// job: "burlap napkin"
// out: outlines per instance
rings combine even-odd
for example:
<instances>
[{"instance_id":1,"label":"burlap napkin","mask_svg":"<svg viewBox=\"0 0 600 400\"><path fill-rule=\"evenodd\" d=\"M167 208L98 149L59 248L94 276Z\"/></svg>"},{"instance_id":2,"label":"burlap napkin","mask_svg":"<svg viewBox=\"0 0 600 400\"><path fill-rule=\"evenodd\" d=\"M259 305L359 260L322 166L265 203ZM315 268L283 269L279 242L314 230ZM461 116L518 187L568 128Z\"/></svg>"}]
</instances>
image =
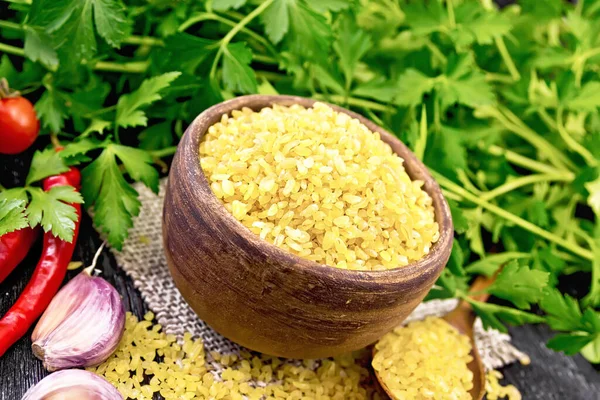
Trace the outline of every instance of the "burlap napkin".
<instances>
[{"instance_id":1,"label":"burlap napkin","mask_svg":"<svg viewBox=\"0 0 600 400\"><path fill-rule=\"evenodd\" d=\"M175 285L168 270L163 250L161 223L166 178L161 181L159 196L155 194L141 184L134 185L139 194L142 205L140 215L137 217L121 252L112 250L120 267L132 278L142 297L155 314L158 321L164 328L166 332L182 336L184 332L189 332L195 337L201 337L208 351L217 351L222 354L238 352L240 347L217 333L198 317L185 301ZM475 326L476 342L486 368L495 369L518 360L526 360L528 357L510 344L510 336L493 329L484 330L479 319ZM431 315L442 316L457 306L457 300L436 300L420 304L405 322L421 319Z\"/></svg>"}]
</instances>

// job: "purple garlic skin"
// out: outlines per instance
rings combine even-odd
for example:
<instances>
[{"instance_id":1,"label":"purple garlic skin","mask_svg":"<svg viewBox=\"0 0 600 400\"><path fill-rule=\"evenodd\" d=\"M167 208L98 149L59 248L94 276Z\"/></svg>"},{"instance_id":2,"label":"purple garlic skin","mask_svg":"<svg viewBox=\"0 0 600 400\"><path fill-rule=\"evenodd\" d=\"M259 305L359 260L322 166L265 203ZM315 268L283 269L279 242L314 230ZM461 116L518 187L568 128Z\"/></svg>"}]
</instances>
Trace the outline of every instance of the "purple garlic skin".
<instances>
[{"instance_id":1,"label":"purple garlic skin","mask_svg":"<svg viewBox=\"0 0 600 400\"><path fill-rule=\"evenodd\" d=\"M49 375L27 391L21 400L123 400L122 396L117 389L103 378L93 373L83 370L78 370L77 369L60 371Z\"/></svg>"},{"instance_id":2,"label":"purple garlic skin","mask_svg":"<svg viewBox=\"0 0 600 400\"><path fill-rule=\"evenodd\" d=\"M42 360L45 368L49 371L53 371L70 368L95 366L105 361L116 349L123 334L125 321L125 313L121 297L114 287L101 277L91 276L89 271L84 270L61 289L53 299L36 326L32 335L32 349L37 358Z\"/></svg>"}]
</instances>

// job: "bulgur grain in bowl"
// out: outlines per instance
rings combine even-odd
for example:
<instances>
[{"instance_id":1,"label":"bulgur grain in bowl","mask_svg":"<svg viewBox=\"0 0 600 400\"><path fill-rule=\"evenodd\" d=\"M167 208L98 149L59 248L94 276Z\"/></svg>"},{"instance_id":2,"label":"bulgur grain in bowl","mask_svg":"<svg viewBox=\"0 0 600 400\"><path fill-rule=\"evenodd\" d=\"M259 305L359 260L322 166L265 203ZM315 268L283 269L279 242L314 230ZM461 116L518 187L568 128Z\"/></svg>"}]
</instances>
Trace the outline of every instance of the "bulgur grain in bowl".
<instances>
[{"instance_id":1,"label":"bulgur grain in bowl","mask_svg":"<svg viewBox=\"0 0 600 400\"><path fill-rule=\"evenodd\" d=\"M452 245L453 228L449 209L439 187L422 163L395 137L362 116L337 106L321 104L314 107L315 101L301 97L252 95L241 97L218 104L199 115L182 138L169 175L163 217L163 235L167 260L176 285L199 316L220 333L243 346L268 354L293 358L312 358L329 356L359 349L375 341L403 321L428 292L446 264ZM241 172L224 177L219 163L227 160L208 160L203 153L220 140L214 125L241 114L257 115L265 108L282 111L293 109L309 113L323 113L322 118L339 118L354 126L367 142L370 138L366 134L379 135L382 147L370 157L393 157L402 161L390 176L405 174L409 179L405 181L412 194L403 199L419 206L406 208L433 215L433 219L422 218L416 233L427 232L414 248L422 252L422 256L415 252L407 262L395 264L387 260L399 261L409 247L398 251L395 229L400 237L403 224L392 218L376 221L376 215L358 216L380 230L353 242L352 224L362 224L354 216L332 214L326 219L333 225L319 231L300 229L305 218L315 227L318 221L302 216L279 228L286 237L278 240L276 236L261 238L262 227L251 225L268 220L272 204L277 204L276 217L291 211L290 204L271 203L267 210L258 208L249 228L244 222L244 212L252 214L251 197L244 201L250 186L271 192L277 184L277 194L287 188L272 176L272 183L265 174L258 183L248 179L238 195L239 181L248 177L234 161L228 166ZM377 190L398 190L382 172L388 167L378 164L379 168L360 168L347 175L348 179L366 174L367 180L380 179ZM316 157L327 138L317 138L321 143L307 149L314 156L305 156L301 165L310 170L321 161L318 174L307 174L308 178L328 179L328 166ZM337 233L330 248L336 250L336 256L315 249L326 247L325 234L335 229ZM292 162L276 158L271 159L266 151L261 157L276 170ZM353 251L344 264L335 243ZM361 245L369 240L380 247L370 254ZM256 203L266 205L272 200L272 195L256 199ZM293 143L296 153L302 158L302 143ZM242 144L245 136L240 134L229 145ZM310 255L302 252L305 243L317 253ZM268 128L265 139L277 134L278 129ZM353 182L354 191L363 191L368 184L357 185ZM330 136L339 142L345 137L339 132ZM257 127L249 123L250 134L257 136ZM391 201L387 209L403 210ZM346 196L349 204L356 199ZM355 260L364 260L363 267ZM318 206L324 203L313 199ZM256 163L261 159L255 154Z\"/></svg>"}]
</instances>

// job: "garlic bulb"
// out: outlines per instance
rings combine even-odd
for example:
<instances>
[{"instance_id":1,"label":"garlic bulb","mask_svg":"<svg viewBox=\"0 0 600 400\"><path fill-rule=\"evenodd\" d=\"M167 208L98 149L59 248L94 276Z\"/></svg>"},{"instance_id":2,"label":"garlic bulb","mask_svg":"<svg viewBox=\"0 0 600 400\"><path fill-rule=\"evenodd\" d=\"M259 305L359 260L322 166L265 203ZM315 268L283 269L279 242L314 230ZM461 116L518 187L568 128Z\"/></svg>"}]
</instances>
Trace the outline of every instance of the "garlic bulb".
<instances>
[{"instance_id":1,"label":"garlic bulb","mask_svg":"<svg viewBox=\"0 0 600 400\"><path fill-rule=\"evenodd\" d=\"M74 369L61 371L49 375L27 391L21 400L123 400L123 398L116 388L104 379L96 374L83 370Z\"/></svg>"},{"instance_id":2,"label":"garlic bulb","mask_svg":"<svg viewBox=\"0 0 600 400\"><path fill-rule=\"evenodd\" d=\"M91 270L86 269L73 279L58 292L40 319L32 335L32 348L35 355L42 360L45 368L49 371L78 367L88 367L98 365L107 359L116 350L124 330L125 314L121 298L115 288L102 278L91 275Z\"/></svg>"}]
</instances>

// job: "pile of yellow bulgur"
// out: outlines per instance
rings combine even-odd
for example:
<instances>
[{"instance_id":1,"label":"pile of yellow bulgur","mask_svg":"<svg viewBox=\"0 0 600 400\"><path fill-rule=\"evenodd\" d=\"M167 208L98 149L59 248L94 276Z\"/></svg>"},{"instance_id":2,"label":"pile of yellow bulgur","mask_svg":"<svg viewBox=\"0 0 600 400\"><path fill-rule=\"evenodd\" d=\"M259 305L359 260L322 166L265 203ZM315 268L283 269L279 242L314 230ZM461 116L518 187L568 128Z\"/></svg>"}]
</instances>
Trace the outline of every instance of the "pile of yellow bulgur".
<instances>
[{"instance_id":1,"label":"pile of yellow bulgur","mask_svg":"<svg viewBox=\"0 0 600 400\"><path fill-rule=\"evenodd\" d=\"M360 122L321 103L316 103L311 109L295 105L288 107L275 105L257 112L245 108L222 117L221 121L210 127L200 146L200 164L211 185L212 190L234 217L261 238L285 250L318 263L350 270L381 270L400 267L421 259L438 239L439 233L430 196L423 190L421 181L412 181L403 167L403 162L381 138Z\"/></svg>"},{"instance_id":2,"label":"pile of yellow bulgur","mask_svg":"<svg viewBox=\"0 0 600 400\"><path fill-rule=\"evenodd\" d=\"M215 352L206 355L202 340L193 340L189 334L185 334L182 345L178 343L175 336L162 333L161 326L152 324L153 315L149 312L141 322L128 312L126 319L125 333L116 352L106 361L97 367L87 369L104 377L117 388L124 398L151 400L154 393L159 393L166 399L221 399L234 400L247 398L253 400L266 399L317 399L344 400L381 399L369 382L371 378L367 368L369 355L366 350L329 359L317 360L291 361L265 355L243 351L239 354L222 355Z\"/></svg>"}]
</instances>

